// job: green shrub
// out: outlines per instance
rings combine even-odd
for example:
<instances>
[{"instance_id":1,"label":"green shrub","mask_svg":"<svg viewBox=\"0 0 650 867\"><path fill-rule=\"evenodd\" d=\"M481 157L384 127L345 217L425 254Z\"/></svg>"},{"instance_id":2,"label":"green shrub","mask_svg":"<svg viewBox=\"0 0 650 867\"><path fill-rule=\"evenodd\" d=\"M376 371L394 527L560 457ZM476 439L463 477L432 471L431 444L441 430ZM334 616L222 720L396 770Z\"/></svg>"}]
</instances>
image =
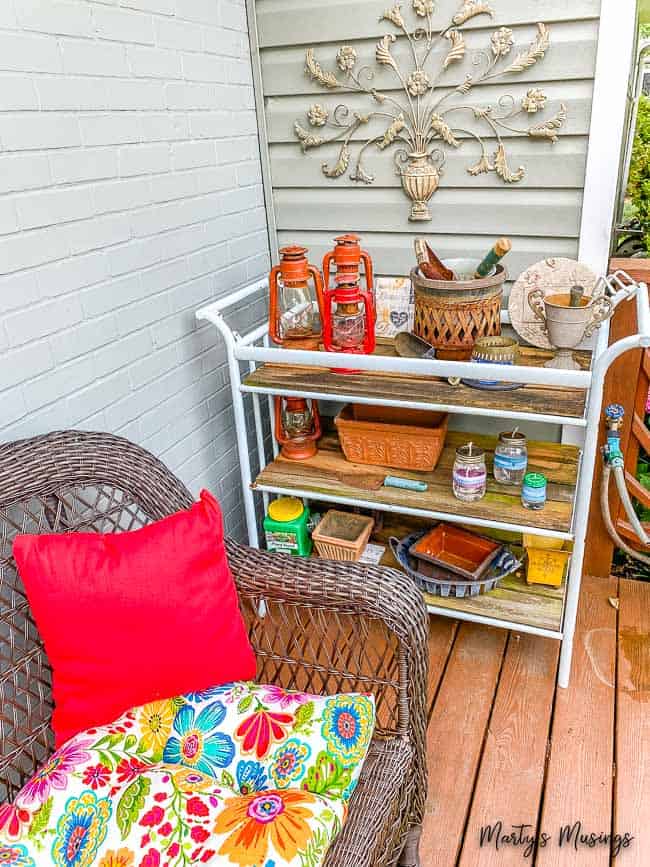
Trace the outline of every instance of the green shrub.
<instances>
[{"instance_id":1,"label":"green shrub","mask_svg":"<svg viewBox=\"0 0 650 867\"><path fill-rule=\"evenodd\" d=\"M645 233L645 241L646 249L650 254L650 98L642 95L639 101L636 129L631 160L627 194L631 199L642 228Z\"/></svg>"}]
</instances>

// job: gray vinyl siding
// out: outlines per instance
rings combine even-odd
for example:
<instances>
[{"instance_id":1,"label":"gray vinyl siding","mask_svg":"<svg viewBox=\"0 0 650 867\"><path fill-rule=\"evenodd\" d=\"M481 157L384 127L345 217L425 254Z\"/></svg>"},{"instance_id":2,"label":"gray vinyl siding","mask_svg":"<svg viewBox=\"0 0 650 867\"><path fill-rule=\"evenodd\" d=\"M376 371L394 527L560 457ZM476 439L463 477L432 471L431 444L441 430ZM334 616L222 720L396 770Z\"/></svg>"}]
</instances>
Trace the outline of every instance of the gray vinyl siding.
<instances>
[{"instance_id":1,"label":"gray vinyl siding","mask_svg":"<svg viewBox=\"0 0 650 867\"><path fill-rule=\"evenodd\" d=\"M304 73L305 48L313 45L324 69L335 69L335 53L342 43L353 45L359 57L359 66L368 65L377 73L372 85L395 96L393 71L374 65L376 39L388 32L397 32L389 22L378 20L390 0L256 0L255 5L260 52L264 111L269 143L272 192L279 245L299 241L309 247L311 260L317 263L331 246L332 236L346 229L359 232L381 275L405 275L413 264L412 239L418 234L430 234L432 245L442 257L472 256L478 259L499 234L511 235L514 247L507 263L512 279L531 263L548 256L577 256L601 0L494 0L495 18L479 16L464 26L469 56L446 71L441 81L442 89L458 85L471 67L470 50L489 47L490 33L499 26L512 27L517 47L531 43L537 20L549 25L552 43L545 59L524 73L476 87L468 99L481 105L495 105L504 92L519 100L532 86L540 86L548 96L547 118L565 101L569 115L557 144L520 137L505 138L510 167L526 166L526 177L520 184L506 185L493 173L472 178L466 170L480 155L477 143L469 140L458 150L445 147L447 160L441 185L430 203L433 221L417 224L408 222L409 204L395 172L392 153L369 148L366 169L377 177L371 188L354 183L346 176L330 181L321 171L322 162L334 163L339 149L333 144L302 153L292 129L297 118L307 127L305 111L316 100L330 109L343 102L352 110L372 111L371 99L363 94L328 93ZM439 0L435 21L447 21L460 5L454 0ZM410 69L403 37L391 50ZM403 14L411 19L411 2L403 2ZM479 132L478 127L463 116L463 125ZM487 139L489 151L494 151L493 140ZM542 116L532 115L531 124Z\"/></svg>"}]
</instances>

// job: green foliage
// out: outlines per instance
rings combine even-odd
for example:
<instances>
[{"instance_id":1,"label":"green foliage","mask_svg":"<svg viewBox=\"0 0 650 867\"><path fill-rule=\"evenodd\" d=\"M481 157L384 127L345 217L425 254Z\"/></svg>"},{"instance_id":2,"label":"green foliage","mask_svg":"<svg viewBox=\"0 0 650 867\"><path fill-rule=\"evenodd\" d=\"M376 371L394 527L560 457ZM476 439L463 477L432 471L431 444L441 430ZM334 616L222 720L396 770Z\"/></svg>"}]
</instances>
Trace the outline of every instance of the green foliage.
<instances>
[{"instance_id":1,"label":"green foliage","mask_svg":"<svg viewBox=\"0 0 650 867\"><path fill-rule=\"evenodd\" d=\"M639 101L636 131L634 140L627 192L632 201L642 228L645 233L645 241L646 249L650 254L650 98L642 95Z\"/></svg>"},{"instance_id":2,"label":"green foliage","mask_svg":"<svg viewBox=\"0 0 650 867\"><path fill-rule=\"evenodd\" d=\"M145 777L139 776L124 792L117 805L116 816L117 824L124 840L128 837L132 826L138 818L145 805L145 799L150 791L151 783L149 779Z\"/></svg>"},{"instance_id":3,"label":"green foliage","mask_svg":"<svg viewBox=\"0 0 650 867\"><path fill-rule=\"evenodd\" d=\"M311 767L308 771L306 780L302 783L302 788L313 793L323 795L327 797L340 799L351 781L351 771L342 767L338 760L323 751L318 754L315 766Z\"/></svg>"}]
</instances>

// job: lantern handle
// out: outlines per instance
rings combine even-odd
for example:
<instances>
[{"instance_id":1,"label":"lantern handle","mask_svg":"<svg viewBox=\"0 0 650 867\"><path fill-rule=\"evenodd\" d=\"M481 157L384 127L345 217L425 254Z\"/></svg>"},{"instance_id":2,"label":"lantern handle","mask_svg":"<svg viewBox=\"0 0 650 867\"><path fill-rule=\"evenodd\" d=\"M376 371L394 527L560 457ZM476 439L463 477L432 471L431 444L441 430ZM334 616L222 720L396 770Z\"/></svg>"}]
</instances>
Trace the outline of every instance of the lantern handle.
<instances>
[{"instance_id":1,"label":"lantern handle","mask_svg":"<svg viewBox=\"0 0 650 867\"><path fill-rule=\"evenodd\" d=\"M375 325L376 319L376 314L373 294L369 289L360 290L360 295L364 303L366 323L366 334L364 342L364 354L371 354L375 351L376 345Z\"/></svg>"},{"instance_id":2,"label":"lantern handle","mask_svg":"<svg viewBox=\"0 0 650 867\"><path fill-rule=\"evenodd\" d=\"M278 279L280 272L280 265L275 265L271 270L269 277L269 334L274 343L281 345L282 341L279 331L278 296Z\"/></svg>"},{"instance_id":3,"label":"lantern handle","mask_svg":"<svg viewBox=\"0 0 650 867\"><path fill-rule=\"evenodd\" d=\"M371 293L373 292L374 284L374 278L372 261L370 256L365 250L361 250L361 260L364 265L365 280L367 289Z\"/></svg>"},{"instance_id":4,"label":"lantern handle","mask_svg":"<svg viewBox=\"0 0 650 867\"><path fill-rule=\"evenodd\" d=\"M330 250L325 255L323 259L323 266L322 264L323 272L324 284L324 289L329 289L331 273L331 264L334 257L334 251Z\"/></svg>"},{"instance_id":5,"label":"lantern handle","mask_svg":"<svg viewBox=\"0 0 650 867\"><path fill-rule=\"evenodd\" d=\"M324 292L323 277L318 268L310 263L308 267L309 272L314 280L316 299L318 307L321 324L321 334L323 329L325 305L324 302Z\"/></svg>"}]
</instances>

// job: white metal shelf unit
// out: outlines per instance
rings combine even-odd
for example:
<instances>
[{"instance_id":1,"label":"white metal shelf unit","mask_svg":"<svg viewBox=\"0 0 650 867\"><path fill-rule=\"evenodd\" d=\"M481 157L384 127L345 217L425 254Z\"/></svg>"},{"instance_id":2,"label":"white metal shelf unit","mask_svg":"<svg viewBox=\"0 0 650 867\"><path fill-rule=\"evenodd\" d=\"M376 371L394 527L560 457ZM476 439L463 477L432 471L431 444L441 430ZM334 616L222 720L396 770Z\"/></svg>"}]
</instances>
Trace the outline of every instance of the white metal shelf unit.
<instances>
[{"instance_id":1,"label":"white metal shelf unit","mask_svg":"<svg viewBox=\"0 0 650 867\"><path fill-rule=\"evenodd\" d=\"M617 274L607 279L607 290L614 305L636 298L638 332L609 346L609 327L607 323L599 330L589 371L571 371L519 366L509 367L508 380L534 385L572 387L588 391L584 418L542 415L532 412L500 413L505 417L585 427L585 439L576 488L571 533L550 532L546 529L501 522L470 519L475 525L573 539L574 545L567 581L562 630L557 632L533 628L513 622L465 613L455 615L472 621L545 635L562 640L558 683L565 688L569 682L573 640L577 613L593 474L596 460L599 422L605 375L612 362L626 351L650 346L650 313L646 286L632 283L626 275ZM240 462L241 479L249 542L254 547L260 547L255 507L244 400L249 393L253 403L259 465L263 468L267 461L262 434L260 392L267 394L269 416L272 420L274 390L249 388L242 383L242 362L250 373L258 364L269 363L323 367L323 352L292 350L268 345L268 322L242 336L229 326L224 312L257 295L268 292L268 280L261 280L234 292L197 311L197 319L215 324L226 344ZM355 369L425 376L479 378L479 368L475 363L374 356L355 356ZM391 506L384 508L403 513L467 523L467 517L441 512ZM318 495L320 499L377 509L382 505L361 499ZM328 368L349 368L350 358L345 353L327 353ZM480 379L502 378L504 369L497 365L480 365ZM288 493L313 499L314 492L267 487L262 492L266 503L269 493ZM414 406L414 404L377 397L364 401L380 405ZM486 413L474 407L452 406L449 410L456 413L481 416ZM333 396L325 393L297 390L296 395L327 399ZM445 409L444 404L426 404L420 408L436 411ZM348 399L359 400L353 393Z\"/></svg>"}]
</instances>

